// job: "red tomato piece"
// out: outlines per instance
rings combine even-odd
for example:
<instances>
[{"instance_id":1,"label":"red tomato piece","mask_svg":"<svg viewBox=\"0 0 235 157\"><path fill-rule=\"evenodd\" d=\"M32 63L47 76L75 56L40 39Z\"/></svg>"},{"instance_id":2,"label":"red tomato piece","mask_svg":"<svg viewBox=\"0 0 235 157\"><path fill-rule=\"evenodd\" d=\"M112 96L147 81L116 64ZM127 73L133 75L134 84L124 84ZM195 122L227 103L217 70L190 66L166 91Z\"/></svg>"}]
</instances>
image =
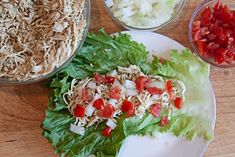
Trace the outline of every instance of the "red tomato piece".
<instances>
[{"instance_id":1,"label":"red tomato piece","mask_svg":"<svg viewBox=\"0 0 235 157\"><path fill-rule=\"evenodd\" d=\"M139 93L143 92L144 89L148 87L148 86L151 82L152 81L148 78L144 76L141 76L137 78L135 82L136 84L136 88Z\"/></svg>"},{"instance_id":2,"label":"red tomato piece","mask_svg":"<svg viewBox=\"0 0 235 157\"><path fill-rule=\"evenodd\" d=\"M172 80L167 80L167 83L166 81L165 87L168 93L171 94L171 93L173 89L173 87Z\"/></svg>"},{"instance_id":3,"label":"red tomato piece","mask_svg":"<svg viewBox=\"0 0 235 157\"><path fill-rule=\"evenodd\" d=\"M126 117L130 117L134 115L135 107L135 106L131 101L125 100L124 100L121 107L121 110L126 113Z\"/></svg>"},{"instance_id":4,"label":"red tomato piece","mask_svg":"<svg viewBox=\"0 0 235 157\"><path fill-rule=\"evenodd\" d=\"M105 137L110 137L111 136L112 128L108 126L109 127L104 128L103 132L102 130L102 135Z\"/></svg>"},{"instance_id":5,"label":"red tomato piece","mask_svg":"<svg viewBox=\"0 0 235 157\"><path fill-rule=\"evenodd\" d=\"M104 108L104 102L102 98L98 98L100 99L95 100L93 104L93 108L94 107L98 110L100 110Z\"/></svg>"},{"instance_id":6,"label":"red tomato piece","mask_svg":"<svg viewBox=\"0 0 235 157\"><path fill-rule=\"evenodd\" d=\"M198 39L197 44L199 52L203 55L207 55L206 42L207 41L199 40Z\"/></svg>"},{"instance_id":7,"label":"red tomato piece","mask_svg":"<svg viewBox=\"0 0 235 157\"><path fill-rule=\"evenodd\" d=\"M178 109L182 109L183 107L183 99L180 97L176 97L176 99L174 101L174 106Z\"/></svg>"},{"instance_id":8,"label":"red tomato piece","mask_svg":"<svg viewBox=\"0 0 235 157\"><path fill-rule=\"evenodd\" d=\"M88 102L92 100L92 98L93 98L91 93L90 92L87 88L83 88L82 91L82 100L84 101L88 101Z\"/></svg>"},{"instance_id":9,"label":"red tomato piece","mask_svg":"<svg viewBox=\"0 0 235 157\"><path fill-rule=\"evenodd\" d=\"M207 45L207 49L210 50L215 50L219 48L220 46L221 45L214 43L216 42L211 42Z\"/></svg>"},{"instance_id":10,"label":"red tomato piece","mask_svg":"<svg viewBox=\"0 0 235 157\"><path fill-rule=\"evenodd\" d=\"M170 121L169 120L167 117L162 117L160 121L160 126L163 126L161 127L168 125Z\"/></svg>"},{"instance_id":11,"label":"red tomato piece","mask_svg":"<svg viewBox=\"0 0 235 157\"><path fill-rule=\"evenodd\" d=\"M218 49L215 53L216 53L215 56L215 61L219 64L223 64L221 63L225 62L226 58L225 60L225 55L227 51L226 49L222 48Z\"/></svg>"},{"instance_id":12,"label":"red tomato piece","mask_svg":"<svg viewBox=\"0 0 235 157\"><path fill-rule=\"evenodd\" d=\"M85 115L85 107L81 106L83 105L77 104L74 110L74 116L77 117L83 118Z\"/></svg>"},{"instance_id":13,"label":"red tomato piece","mask_svg":"<svg viewBox=\"0 0 235 157\"><path fill-rule=\"evenodd\" d=\"M106 81L106 79L101 75L98 73L96 73L95 72L94 77L97 83L105 83Z\"/></svg>"},{"instance_id":14,"label":"red tomato piece","mask_svg":"<svg viewBox=\"0 0 235 157\"><path fill-rule=\"evenodd\" d=\"M209 7L206 7L202 13L201 12L201 17L204 21L208 21L212 19L213 17L211 10Z\"/></svg>"},{"instance_id":15,"label":"red tomato piece","mask_svg":"<svg viewBox=\"0 0 235 157\"><path fill-rule=\"evenodd\" d=\"M150 112L154 117L159 118L160 117L160 113L162 109L162 106L159 104L155 104L150 107Z\"/></svg>"},{"instance_id":16,"label":"red tomato piece","mask_svg":"<svg viewBox=\"0 0 235 157\"><path fill-rule=\"evenodd\" d=\"M115 108L110 104L106 105L102 110L98 110L100 111L97 113L97 117L98 116L102 118L112 118L115 111Z\"/></svg>"},{"instance_id":17,"label":"red tomato piece","mask_svg":"<svg viewBox=\"0 0 235 157\"><path fill-rule=\"evenodd\" d=\"M161 95L163 92L163 90L156 87L148 87L147 90L151 95L156 94L157 94Z\"/></svg>"},{"instance_id":18,"label":"red tomato piece","mask_svg":"<svg viewBox=\"0 0 235 157\"><path fill-rule=\"evenodd\" d=\"M232 13L227 5L224 5L224 6L221 11L221 19L223 22L227 22L233 18L233 14Z\"/></svg>"},{"instance_id":19,"label":"red tomato piece","mask_svg":"<svg viewBox=\"0 0 235 157\"><path fill-rule=\"evenodd\" d=\"M113 84L115 81L115 77L110 76L106 76L105 79L106 79L106 83L111 84Z\"/></svg>"},{"instance_id":20,"label":"red tomato piece","mask_svg":"<svg viewBox=\"0 0 235 157\"><path fill-rule=\"evenodd\" d=\"M115 87L110 91L109 96L110 98L118 100L121 98L121 91L119 87L117 86Z\"/></svg>"}]
</instances>

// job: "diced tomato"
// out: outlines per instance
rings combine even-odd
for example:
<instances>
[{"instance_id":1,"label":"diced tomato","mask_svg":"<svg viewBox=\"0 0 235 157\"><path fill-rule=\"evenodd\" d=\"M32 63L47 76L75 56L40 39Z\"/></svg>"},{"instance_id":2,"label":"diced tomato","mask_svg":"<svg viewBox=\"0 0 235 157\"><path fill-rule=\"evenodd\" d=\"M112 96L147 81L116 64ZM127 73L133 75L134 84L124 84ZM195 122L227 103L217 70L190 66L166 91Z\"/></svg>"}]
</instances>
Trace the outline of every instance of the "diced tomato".
<instances>
[{"instance_id":1,"label":"diced tomato","mask_svg":"<svg viewBox=\"0 0 235 157\"><path fill-rule=\"evenodd\" d=\"M194 41L197 42L195 41L201 40L202 36L201 38L201 33L200 29L194 32L193 33L193 41Z\"/></svg>"},{"instance_id":2,"label":"diced tomato","mask_svg":"<svg viewBox=\"0 0 235 157\"><path fill-rule=\"evenodd\" d=\"M215 50L219 48L220 46L221 45L214 43L216 42L211 42L207 45L207 49L210 50Z\"/></svg>"},{"instance_id":3,"label":"diced tomato","mask_svg":"<svg viewBox=\"0 0 235 157\"><path fill-rule=\"evenodd\" d=\"M205 21L208 21L212 19L213 16L210 8L208 7L206 7L206 10L205 8L201 14L201 18Z\"/></svg>"},{"instance_id":4,"label":"diced tomato","mask_svg":"<svg viewBox=\"0 0 235 157\"><path fill-rule=\"evenodd\" d=\"M83 105L77 104L74 110L74 116L77 117L83 118L85 115L85 107L81 106Z\"/></svg>"},{"instance_id":5,"label":"diced tomato","mask_svg":"<svg viewBox=\"0 0 235 157\"><path fill-rule=\"evenodd\" d=\"M221 10L222 7L221 0L218 0L218 1L214 7L215 8L213 8L215 13L216 13Z\"/></svg>"},{"instance_id":6,"label":"diced tomato","mask_svg":"<svg viewBox=\"0 0 235 157\"><path fill-rule=\"evenodd\" d=\"M168 125L170 121L169 120L167 117L162 117L160 121L160 126L163 126L161 127Z\"/></svg>"},{"instance_id":7,"label":"diced tomato","mask_svg":"<svg viewBox=\"0 0 235 157\"><path fill-rule=\"evenodd\" d=\"M121 91L119 87L117 86L115 87L110 91L109 96L110 98L118 100L121 98Z\"/></svg>"},{"instance_id":8,"label":"diced tomato","mask_svg":"<svg viewBox=\"0 0 235 157\"><path fill-rule=\"evenodd\" d=\"M173 88L172 80L167 80L166 85L165 83L165 87L168 93L170 94L172 92Z\"/></svg>"},{"instance_id":9,"label":"diced tomato","mask_svg":"<svg viewBox=\"0 0 235 157\"><path fill-rule=\"evenodd\" d=\"M137 78L135 82L136 84L136 89L137 89L139 93L143 92L144 89L148 87L148 86L151 82L152 81L148 78L144 76L141 76Z\"/></svg>"},{"instance_id":10,"label":"diced tomato","mask_svg":"<svg viewBox=\"0 0 235 157\"><path fill-rule=\"evenodd\" d=\"M134 115L135 107L134 103L130 102L132 101L124 100L121 107L121 110L126 113L126 117L130 117Z\"/></svg>"},{"instance_id":11,"label":"diced tomato","mask_svg":"<svg viewBox=\"0 0 235 157\"><path fill-rule=\"evenodd\" d=\"M97 83L105 83L105 81L106 81L104 77L98 73L96 73L95 72L94 77Z\"/></svg>"},{"instance_id":12,"label":"diced tomato","mask_svg":"<svg viewBox=\"0 0 235 157\"><path fill-rule=\"evenodd\" d=\"M217 50L215 56L215 61L219 64L223 63L224 61L225 63L226 58L225 60L225 55L227 51L226 49L222 48L221 48Z\"/></svg>"},{"instance_id":13,"label":"diced tomato","mask_svg":"<svg viewBox=\"0 0 235 157\"><path fill-rule=\"evenodd\" d=\"M113 84L115 81L115 77L110 76L106 76L105 78L107 83L109 84Z\"/></svg>"},{"instance_id":14,"label":"diced tomato","mask_svg":"<svg viewBox=\"0 0 235 157\"><path fill-rule=\"evenodd\" d=\"M214 30L214 32L217 36L218 37L222 40L224 40L222 41L226 40L226 38L227 38L225 33L224 32L223 28L218 26L216 26Z\"/></svg>"},{"instance_id":15,"label":"diced tomato","mask_svg":"<svg viewBox=\"0 0 235 157\"><path fill-rule=\"evenodd\" d=\"M205 57L212 58L219 64L225 63L230 64L233 62L233 59L226 56L222 53L220 53L220 50L218 51L219 48L227 49L228 51L232 50L233 52L235 49L235 11L231 9L226 5L222 5L221 0L218 0L218 1L212 9L208 7L201 12L201 15L198 20L197 18L193 24L192 36L193 40L197 46L199 53Z\"/></svg>"},{"instance_id":16,"label":"diced tomato","mask_svg":"<svg viewBox=\"0 0 235 157\"><path fill-rule=\"evenodd\" d=\"M165 59L161 57L160 57L159 61L162 65L163 64L165 63Z\"/></svg>"},{"instance_id":17,"label":"diced tomato","mask_svg":"<svg viewBox=\"0 0 235 157\"><path fill-rule=\"evenodd\" d=\"M224 6L221 11L221 19L223 22L227 22L232 19L233 16L232 13L227 5L224 5Z\"/></svg>"},{"instance_id":18,"label":"diced tomato","mask_svg":"<svg viewBox=\"0 0 235 157\"><path fill-rule=\"evenodd\" d=\"M159 104L155 104L150 107L150 112L154 117L159 118L160 117L160 113L162 109L162 106Z\"/></svg>"},{"instance_id":19,"label":"diced tomato","mask_svg":"<svg viewBox=\"0 0 235 157\"><path fill-rule=\"evenodd\" d=\"M147 90L151 95L156 94L157 94L161 95L163 92L163 90L156 87L148 87Z\"/></svg>"},{"instance_id":20,"label":"diced tomato","mask_svg":"<svg viewBox=\"0 0 235 157\"><path fill-rule=\"evenodd\" d=\"M98 110L100 110L104 108L104 102L102 98L98 98L100 99L95 100L93 104L93 108L94 107Z\"/></svg>"},{"instance_id":21,"label":"diced tomato","mask_svg":"<svg viewBox=\"0 0 235 157\"><path fill-rule=\"evenodd\" d=\"M110 104L106 105L102 110L98 110L100 111L97 113L97 117L98 116L102 118L112 118L115 111L115 108Z\"/></svg>"},{"instance_id":22,"label":"diced tomato","mask_svg":"<svg viewBox=\"0 0 235 157\"><path fill-rule=\"evenodd\" d=\"M82 100L84 101L88 101L88 102L92 100L93 97L89 90L87 88L83 88L82 91Z\"/></svg>"},{"instance_id":23,"label":"diced tomato","mask_svg":"<svg viewBox=\"0 0 235 157\"><path fill-rule=\"evenodd\" d=\"M110 137L111 136L112 128L108 126L109 127L107 127L102 131L102 135L105 137Z\"/></svg>"},{"instance_id":24,"label":"diced tomato","mask_svg":"<svg viewBox=\"0 0 235 157\"><path fill-rule=\"evenodd\" d=\"M176 97L176 99L174 101L174 106L178 109L182 109L183 107L183 99L180 97Z\"/></svg>"},{"instance_id":25,"label":"diced tomato","mask_svg":"<svg viewBox=\"0 0 235 157\"><path fill-rule=\"evenodd\" d=\"M198 40L197 43L198 48L199 52L203 55L206 55L207 54L206 45L206 41L200 40Z\"/></svg>"},{"instance_id":26,"label":"diced tomato","mask_svg":"<svg viewBox=\"0 0 235 157\"><path fill-rule=\"evenodd\" d=\"M210 41L214 40L217 36L214 34L208 34L207 37L209 41Z\"/></svg>"}]
</instances>

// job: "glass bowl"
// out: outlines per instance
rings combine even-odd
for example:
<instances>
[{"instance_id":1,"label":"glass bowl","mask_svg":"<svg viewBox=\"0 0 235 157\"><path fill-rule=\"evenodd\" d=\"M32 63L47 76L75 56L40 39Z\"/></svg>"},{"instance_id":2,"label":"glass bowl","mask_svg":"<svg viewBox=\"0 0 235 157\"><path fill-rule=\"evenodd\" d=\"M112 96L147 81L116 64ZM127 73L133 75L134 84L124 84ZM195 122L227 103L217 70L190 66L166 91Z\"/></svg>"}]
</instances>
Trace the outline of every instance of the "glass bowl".
<instances>
[{"instance_id":1,"label":"glass bowl","mask_svg":"<svg viewBox=\"0 0 235 157\"><path fill-rule=\"evenodd\" d=\"M0 79L0 84L5 85L11 85L11 84L15 85L19 85L35 83L49 78L56 74L59 71L63 68L70 63L82 46L84 42L87 35L90 24L91 6L90 0L85 0L85 8L83 13L87 22L87 24L83 32L81 40L78 45L77 49L76 50L62 65L58 67L53 69L54 70L49 73L44 75L42 75L36 78L21 81L15 80Z\"/></svg>"},{"instance_id":2,"label":"glass bowl","mask_svg":"<svg viewBox=\"0 0 235 157\"><path fill-rule=\"evenodd\" d=\"M213 8L218 1L219 0L206 0L198 6L194 11L190 20L189 25L189 30L188 35L189 41L193 49L193 53L197 56L198 56L203 60L208 63L214 66L222 68L228 68L235 67L235 61L234 61L230 64L225 63L219 64L216 61L215 63L215 59L211 57L206 57L199 53L198 47L193 40L193 25L194 21L198 19L199 18L202 11L207 7ZM221 2L224 6L226 4L230 9L235 10L235 1L225 0L221 0Z\"/></svg>"},{"instance_id":3,"label":"glass bowl","mask_svg":"<svg viewBox=\"0 0 235 157\"><path fill-rule=\"evenodd\" d=\"M131 26L115 17L113 12L111 10L107 5L105 2L107 0L103 0L104 5L108 13L112 18L115 22L126 29L131 30L148 31L155 31L165 26L173 21L179 14L182 10L185 4L186 0L178 0L178 2L175 6L174 8L174 12L171 17L167 21L160 23L159 24L154 26L155 27L137 27Z\"/></svg>"}]
</instances>

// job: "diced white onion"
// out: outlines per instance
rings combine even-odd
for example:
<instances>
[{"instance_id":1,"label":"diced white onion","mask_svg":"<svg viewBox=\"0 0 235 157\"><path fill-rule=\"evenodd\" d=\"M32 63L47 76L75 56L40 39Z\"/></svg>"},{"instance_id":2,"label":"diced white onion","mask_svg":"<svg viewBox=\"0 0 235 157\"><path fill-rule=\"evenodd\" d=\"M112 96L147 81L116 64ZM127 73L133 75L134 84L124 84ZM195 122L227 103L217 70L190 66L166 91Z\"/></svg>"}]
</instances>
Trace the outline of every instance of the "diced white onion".
<instances>
[{"instance_id":1,"label":"diced white onion","mask_svg":"<svg viewBox=\"0 0 235 157\"><path fill-rule=\"evenodd\" d=\"M40 65L36 66L33 66L32 68L32 72L36 73L41 71L42 70L42 66Z\"/></svg>"},{"instance_id":2,"label":"diced white onion","mask_svg":"<svg viewBox=\"0 0 235 157\"><path fill-rule=\"evenodd\" d=\"M160 95L159 94L155 94L151 96L151 99L154 101L156 101L160 99Z\"/></svg>"},{"instance_id":3,"label":"diced white onion","mask_svg":"<svg viewBox=\"0 0 235 157\"><path fill-rule=\"evenodd\" d=\"M163 82L157 81L153 81L155 82L151 82L149 85L149 87L156 87L161 89L165 89L165 83Z\"/></svg>"},{"instance_id":4,"label":"diced white onion","mask_svg":"<svg viewBox=\"0 0 235 157\"><path fill-rule=\"evenodd\" d=\"M80 126L78 126L74 124L70 124L70 131L76 134L83 136L85 133L85 128Z\"/></svg>"},{"instance_id":5,"label":"diced white onion","mask_svg":"<svg viewBox=\"0 0 235 157\"><path fill-rule=\"evenodd\" d=\"M136 88L136 83L133 81L129 80L125 80L123 86L126 88L131 89L129 88L134 89Z\"/></svg>"},{"instance_id":6,"label":"diced white onion","mask_svg":"<svg viewBox=\"0 0 235 157\"><path fill-rule=\"evenodd\" d=\"M126 95L129 96L134 96L138 95L138 93L136 89L127 89L126 91Z\"/></svg>"},{"instance_id":7,"label":"diced white onion","mask_svg":"<svg viewBox=\"0 0 235 157\"><path fill-rule=\"evenodd\" d=\"M102 97L101 96L101 95L97 93L95 95L92 103L96 100Z\"/></svg>"},{"instance_id":8,"label":"diced white onion","mask_svg":"<svg viewBox=\"0 0 235 157\"><path fill-rule=\"evenodd\" d=\"M117 108L117 103L119 102L115 99L109 99L108 104L110 104L116 108Z\"/></svg>"},{"instance_id":9,"label":"diced white onion","mask_svg":"<svg viewBox=\"0 0 235 157\"><path fill-rule=\"evenodd\" d=\"M105 0L105 5L106 3L107 7L112 7L114 4L113 0Z\"/></svg>"},{"instance_id":10,"label":"diced white onion","mask_svg":"<svg viewBox=\"0 0 235 157\"><path fill-rule=\"evenodd\" d=\"M108 122L107 120L106 125L112 128L113 131L117 126L117 125L112 119L108 119Z\"/></svg>"},{"instance_id":11,"label":"diced white onion","mask_svg":"<svg viewBox=\"0 0 235 157\"><path fill-rule=\"evenodd\" d=\"M97 87L95 82L91 81L87 84L87 85L88 88L92 89L96 89L96 87Z\"/></svg>"},{"instance_id":12,"label":"diced white onion","mask_svg":"<svg viewBox=\"0 0 235 157\"><path fill-rule=\"evenodd\" d=\"M85 114L85 115L89 117L92 116L95 110L94 106L93 108L93 103L91 103L86 107Z\"/></svg>"},{"instance_id":13,"label":"diced white onion","mask_svg":"<svg viewBox=\"0 0 235 157\"><path fill-rule=\"evenodd\" d=\"M145 104L146 106L144 107L148 108L155 103L154 102L154 101L150 98L152 97L149 98L145 100Z\"/></svg>"},{"instance_id":14,"label":"diced white onion","mask_svg":"<svg viewBox=\"0 0 235 157\"><path fill-rule=\"evenodd\" d=\"M110 73L111 74L109 75L114 77L118 75L117 71L115 70L114 70Z\"/></svg>"}]
</instances>

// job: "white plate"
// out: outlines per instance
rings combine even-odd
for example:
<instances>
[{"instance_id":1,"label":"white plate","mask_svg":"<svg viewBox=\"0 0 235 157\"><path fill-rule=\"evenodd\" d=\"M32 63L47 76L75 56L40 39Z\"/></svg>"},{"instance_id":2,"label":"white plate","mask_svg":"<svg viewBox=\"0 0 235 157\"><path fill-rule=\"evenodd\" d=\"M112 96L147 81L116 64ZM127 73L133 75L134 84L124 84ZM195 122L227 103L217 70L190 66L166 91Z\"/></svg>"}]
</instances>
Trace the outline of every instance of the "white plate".
<instances>
[{"instance_id":1,"label":"white plate","mask_svg":"<svg viewBox=\"0 0 235 157\"><path fill-rule=\"evenodd\" d=\"M128 137L123 144L118 157L200 157L204 154L207 148L210 143L200 138L196 138L192 141L188 141L183 137L176 137L172 135L168 134L157 134L157 137L153 137L145 136L146 137L132 136ZM138 42L144 44L149 52L157 52L157 55L164 58L169 59L170 55L169 53L172 49L176 49L180 51L186 48L174 40L173 40L165 36L158 34L150 32L127 31L123 33L129 33L133 39ZM213 126L215 125L216 113L216 105L214 92L212 88L211 84L208 77L208 84L204 87L207 89L207 93L210 105L210 114L213 121Z\"/></svg>"}]
</instances>

